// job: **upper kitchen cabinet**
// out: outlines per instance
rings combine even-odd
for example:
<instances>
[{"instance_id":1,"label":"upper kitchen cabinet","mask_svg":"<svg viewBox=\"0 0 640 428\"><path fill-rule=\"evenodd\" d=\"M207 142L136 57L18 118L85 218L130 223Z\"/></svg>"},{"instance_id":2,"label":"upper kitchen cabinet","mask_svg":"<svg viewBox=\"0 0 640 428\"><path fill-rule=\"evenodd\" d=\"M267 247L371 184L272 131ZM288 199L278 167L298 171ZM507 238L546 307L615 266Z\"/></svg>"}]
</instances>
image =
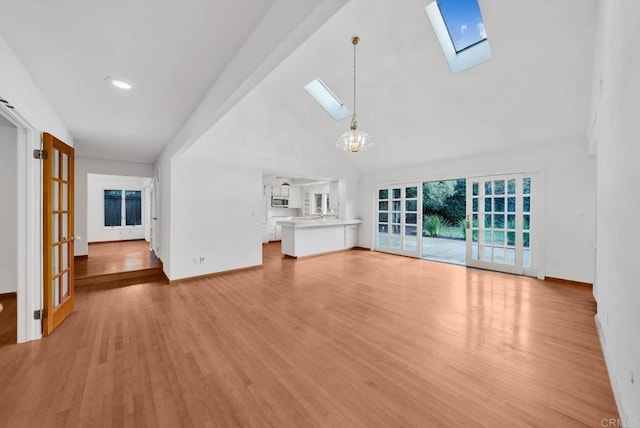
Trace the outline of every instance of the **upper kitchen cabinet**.
<instances>
[{"instance_id":1,"label":"upper kitchen cabinet","mask_svg":"<svg viewBox=\"0 0 640 428\"><path fill-rule=\"evenodd\" d=\"M273 185L272 188L272 195L276 197L289 197L290 190L290 186L285 186Z\"/></svg>"},{"instance_id":2,"label":"upper kitchen cabinet","mask_svg":"<svg viewBox=\"0 0 640 428\"><path fill-rule=\"evenodd\" d=\"M302 189L299 187L289 187L289 191L288 195L289 199L289 203L288 207L291 208L302 208L303 206L303 202Z\"/></svg>"}]
</instances>

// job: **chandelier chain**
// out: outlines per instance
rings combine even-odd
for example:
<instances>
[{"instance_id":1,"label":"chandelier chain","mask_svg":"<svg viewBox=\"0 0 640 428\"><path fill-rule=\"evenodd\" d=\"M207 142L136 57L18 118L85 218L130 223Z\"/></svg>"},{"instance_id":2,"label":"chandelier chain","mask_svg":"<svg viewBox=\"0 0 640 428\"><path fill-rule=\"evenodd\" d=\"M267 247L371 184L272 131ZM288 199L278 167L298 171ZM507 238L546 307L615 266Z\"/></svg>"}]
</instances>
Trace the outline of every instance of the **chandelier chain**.
<instances>
[{"instance_id":1,"label":"chandelier chain","mask_svg":"<svg viewBox=\"0 0 640 428\"><path fill-rule=\"evenodd\" d=\"M353 52L353 62L354 60L353 69L353 83L354 105L354 110L352 120L352 124L356 124L356 99L357 101L356 92L356 70L357 72L356 66L357 62L356 61L356 52L357 42L356 40L353 44L354 51Z\"/></svg>"}]
</instances>

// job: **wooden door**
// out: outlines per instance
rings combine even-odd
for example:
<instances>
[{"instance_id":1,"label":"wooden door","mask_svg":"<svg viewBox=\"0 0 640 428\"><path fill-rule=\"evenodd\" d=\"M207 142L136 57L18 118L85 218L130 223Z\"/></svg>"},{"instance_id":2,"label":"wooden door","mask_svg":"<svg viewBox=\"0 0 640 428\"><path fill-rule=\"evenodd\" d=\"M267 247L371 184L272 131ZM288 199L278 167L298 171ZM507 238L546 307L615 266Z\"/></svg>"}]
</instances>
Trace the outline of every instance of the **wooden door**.
<instances>
[{"instance_id":1,"label":"wooden door","mask_svg":"<svg viewBox=\"0 0 640 428\"><path fill-rule=\"evenodd\" d=\"M74 305L74 149L48 133L43 133L43 147L45 154L43 169L43 264L44 291L43 335L48 336L72 312Z\"/></svg>"}]
</instances>

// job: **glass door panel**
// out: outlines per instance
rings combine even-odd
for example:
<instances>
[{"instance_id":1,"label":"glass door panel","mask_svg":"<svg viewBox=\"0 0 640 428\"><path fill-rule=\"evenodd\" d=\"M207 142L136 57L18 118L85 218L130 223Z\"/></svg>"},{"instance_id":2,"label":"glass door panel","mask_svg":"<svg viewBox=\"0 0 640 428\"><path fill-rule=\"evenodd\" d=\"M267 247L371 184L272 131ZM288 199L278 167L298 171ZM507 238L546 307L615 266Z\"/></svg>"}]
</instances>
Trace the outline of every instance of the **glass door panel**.
<instances>
[{"instance_id":1,"label":"glass door panel","mask_svg":"<svg viewBox=\"0 0 640 428\"><path fill-rule=\"evenodd\" d=\"M74 201L74 149L49 134L45 133L43 137L43 148L48 155L45 159L43 165L43 245L44 249L43 266L44 279L43 292L44 309L42 318L43 334L47 336L67 317L74 307L74 283L73 279L74 267L73 259L74 255L73 217Z\"/></svg>"},{"instance_id":2,"label":"glass door panel","mask_svg":"<svg viewBox=\"0 0 640 428\"><path fill-rule=\"evenodd\" d=\"M422 204L422 195L417 184L392 186L378 189L376 205L377 225L374 246L376 250L411 256L419 257L422 231L421 223L417 220L421 218Z\"/></svg>"},{"instance_id":3,"label":"glass door panel","mask_svg":"<svg viewBox=\"0 0 640 428\"><path fill-rule=\"evenodd\" d=\"M501 176L470 178L467 182L467 190L470 197L467 201L467 213L471 220L467 229L467 266L523 274L523 266L524 218L522 209L524 202L523 192L524 176L519 174Z\"/></svg>"}]
</instances>

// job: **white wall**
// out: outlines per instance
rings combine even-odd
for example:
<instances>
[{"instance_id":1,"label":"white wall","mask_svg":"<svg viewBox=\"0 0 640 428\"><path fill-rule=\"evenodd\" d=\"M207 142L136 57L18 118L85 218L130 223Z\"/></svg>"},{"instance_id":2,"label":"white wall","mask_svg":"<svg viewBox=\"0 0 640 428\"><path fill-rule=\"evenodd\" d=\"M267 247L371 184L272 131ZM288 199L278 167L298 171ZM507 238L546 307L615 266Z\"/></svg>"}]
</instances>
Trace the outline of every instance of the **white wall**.
<instances>
[{"instance_id":1,"label":"white wall","mask_svg":"<svg viewBox=\"0 0 640 428\"><path fill-rule=\"evenodd\" d=\"M594 277L595 207L595 159L588 155L586 141L531 147L510 151L415 165L396 169L371 172L363 174L360 197L360 210L363 221L359 238L359 246L371 248L373 243L373 216L375 189L378 184L389 183L416 182L513 172L539 172L541 180L538 214L538 225L541 231L539 250L544 257L539 261L538 273L544 272L544 276L593 283Z\"/></svg>"},{"instance_id":2,"label":"white wall","mask_svg":"<svg viewBox=\"0 0 640 428\"><path fill-rule=\"evenodd\" d=\"M18 138L22 140L19 148L17 165L18 173L18 221L15 226L18 232L18 295L17 299L18 319L18 341L22 342L41 338L41 322L32 318L33 311L41 308L42 294L42 279L41 268L42 250L39 238L41 234L41 172L39 166L33 162L30 155L33 149L40 147L40 133L44 131L51 133L73 147L73 139L66 126L44 97L4 39L0 36L0 95L12 103L15 107L11 114L22 127L18 132Z\"/></svg>"},{"instance_id":3,"label":"white wall","mask_svg":"<svg viewBox=\"0 0 640 428\"><path fill-rule=\"evenodd\" d=\"M10 102L19 114L27 120L37 130L50 133L69 145L73 146L73 138L63 122L44 97L4 39L0 35L0 95Z\"/></svg>"},{"instance_id":4,"label":"white wall","mask_svg":"<svg viewBox=\"0 0 640 428\"><path fill-rule=\"evenodd\" d=\"M640 26L640 2L633 0L603 1L599 1L599 23L594 76L593 117L597 117L591 138L597 151L597 253L595 295L598 302L598 317L603 337L604 352L621 416L627 419L627 427L640 425L640 293L638 263L640 231L637 226L640 209L639 183L640 179L640 79L640 41L637 36L637 30Z\"/></svg>"},{"instance_id":5,"label":"white wall","mask_svg":"<svg viewBox=\"0 0 640 428\"><path fill-rule=\"evenodd\" d=\"M143 202L142 206L142 225L136 226L104 227L104 190L128 190L144 192L144 188L147 182L151 180L150 178L117 176L113 175L92 174L88 174L87 189L87 199L88 203L87 208L87 239L88 243L97 242L117 241L145 239L145 226L148 222L148 213Z\"/></svg>"},{"instance_id":6,"label":"white wall","mask_svg":"<svg viewBox=\"0 0 640 428\"><path fill-rule=\"evenodd\" d=\"M307 176L334 177L345 180L345 185L353 190L357 188L359 175L348 162L348 154L336 150L334 145L318 138L289 113L277 105L258 87L213 127L191 148L172 161L170 224L170 270L165 272L171 280L261 264L261 224L263 220L262 176L264 171L286 171L293 176ZM206 257L202 264L194 265L194 257ZM355 207L345 214L353 218L357 216Z\"/></svg>"},{"instance_id":7,"label":"white wall","mask_svg":"<svg viewBox=\"0 0 640 428\"><path fill-rule=\"evenodd\" d=\"M0 294L6 293L17 292L17 283L18 279L17 264L18 239L17 230L17 166L17 131L16 127L0 126L0 186L2 197L2 204L0 204Z\"/></svg>"},{"instance_id":8,"label":"white wall","mask_svg":"<svg viewBox=\"0 0 640 428\"><path fill-rule=\"evenodd\" d=\"M172 202L175 221L171 224L173 236L171 251L172 267L171 271L172 279L176 279L261 264L261 219L262 186L254 184L262 182L262 170L254 167L242 167L238 165L214 164L205 161L177 162L174 171L174 196ZM200 258L205 259L200 263Z\"/></svg>"},{"instance_id":9,"label":"white wall","mask_svg":"<svg viewBox=\"0 0 640 428\"><path fill-rule=\"evenodd\" d=\"M75 256L88 255L88 243L87 239L88 235L88 174L102 174L141 177L153 177L153 166L148 164L143 164L76 157L75 164L75 228L74 232L77 239L75 243Z\"/></svg>"}]
</instances>

